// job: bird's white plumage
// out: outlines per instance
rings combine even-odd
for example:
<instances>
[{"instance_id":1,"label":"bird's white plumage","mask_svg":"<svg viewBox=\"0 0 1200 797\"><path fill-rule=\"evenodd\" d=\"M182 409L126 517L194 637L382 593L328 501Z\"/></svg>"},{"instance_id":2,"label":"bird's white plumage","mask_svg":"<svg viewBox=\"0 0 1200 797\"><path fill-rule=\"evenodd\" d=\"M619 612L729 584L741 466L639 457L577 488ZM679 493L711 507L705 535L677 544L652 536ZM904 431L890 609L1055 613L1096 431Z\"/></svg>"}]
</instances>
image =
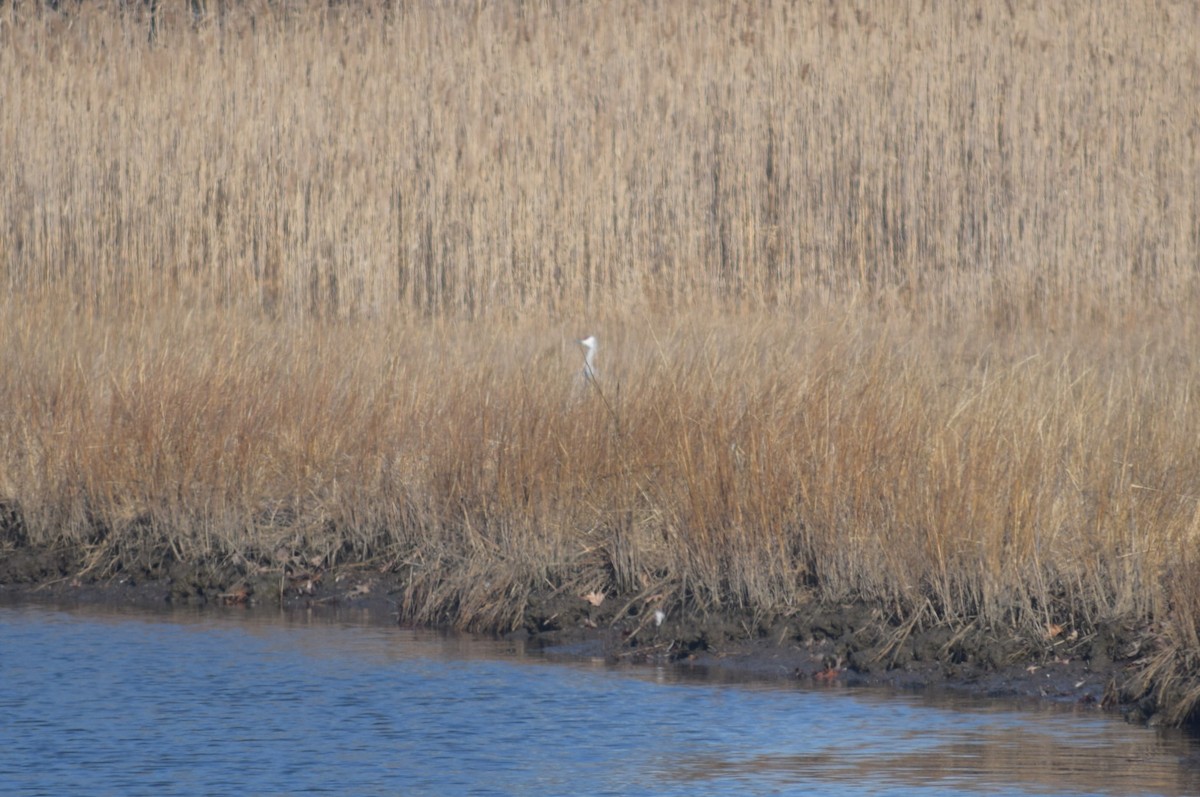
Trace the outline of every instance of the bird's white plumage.
<instances>
[{"instance_id":1,"label":"bird's white plumage","mask_svg":"<svg viewBox=\"0 0 1200 797\"><path fill-rule=\"evenodd\" d=\"M590 335L585 338L579 339L577 342L585 348L585 362L581 376L583 383L594 382L597 378L597 373L595 365L595 359L598 348L598 342L595 335Z\"/></svg>"}]
</instances>

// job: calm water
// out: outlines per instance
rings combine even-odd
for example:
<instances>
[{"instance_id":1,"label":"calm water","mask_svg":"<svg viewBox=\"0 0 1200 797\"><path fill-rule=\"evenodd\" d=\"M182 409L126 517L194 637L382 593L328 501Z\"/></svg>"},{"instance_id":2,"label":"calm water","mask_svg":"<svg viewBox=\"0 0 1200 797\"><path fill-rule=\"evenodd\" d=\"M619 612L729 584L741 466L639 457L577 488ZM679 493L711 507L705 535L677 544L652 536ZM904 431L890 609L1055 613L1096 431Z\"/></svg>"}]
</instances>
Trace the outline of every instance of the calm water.
<instances>
[{"instance_id":1,"label":"calm water","mask_svg":"<svg viewBox=\"0 0 1200 797\"><path fill-rule=\"evenodd\" d=\"M226 612L139 614L24 606L0 608L0 795L295 795L300 794L725 795L758 794L955 795L1200 794L1200 776L1179 762L1197 749L1180 734L1136 728L1101 714L1021 710L975 704L939 705L918 696L847 690L807 690L788 684L764 686L704 683L670 669L614 670L599 664L547 663L509 643L407 631L361 616Z\"/></svg>"}]
</instances>

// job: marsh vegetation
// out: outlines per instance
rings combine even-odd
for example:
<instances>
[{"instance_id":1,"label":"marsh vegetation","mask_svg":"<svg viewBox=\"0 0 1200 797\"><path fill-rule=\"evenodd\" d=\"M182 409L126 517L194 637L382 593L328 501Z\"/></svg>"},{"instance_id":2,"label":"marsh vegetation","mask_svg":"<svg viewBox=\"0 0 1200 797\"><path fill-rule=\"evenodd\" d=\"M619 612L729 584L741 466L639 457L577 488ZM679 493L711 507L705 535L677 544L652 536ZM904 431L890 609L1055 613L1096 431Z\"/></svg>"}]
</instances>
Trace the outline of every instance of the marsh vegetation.
<instances>
[{"instance_id":1,"label":"marsh vegetation","mask_svg":"<svg viewBox=\"0 0 1200 797\"><path fill-rule=\"evenodd\" d=\"M937 625L1042 640L1121 625L1137 639L1130 690L1158 694L1180 722L1200 699L1200 409L1195 402L1200 344L1200 18L1188 4L943 6L612 4L242 4L220 9L161 3L151 37L144 8L0 3L0 318L0 491L6 510L5 549L38 546L79 552L79 576L101 578L192 560L252 571L366 561L404 575L403 609L412 620L513 628L535 593L657 595L674 612L740 611L771 619L814 601L865 601L896 634ZM599 335L596 393L573 392L583 359L574 338Z\"/></svg>"}]
</instances>

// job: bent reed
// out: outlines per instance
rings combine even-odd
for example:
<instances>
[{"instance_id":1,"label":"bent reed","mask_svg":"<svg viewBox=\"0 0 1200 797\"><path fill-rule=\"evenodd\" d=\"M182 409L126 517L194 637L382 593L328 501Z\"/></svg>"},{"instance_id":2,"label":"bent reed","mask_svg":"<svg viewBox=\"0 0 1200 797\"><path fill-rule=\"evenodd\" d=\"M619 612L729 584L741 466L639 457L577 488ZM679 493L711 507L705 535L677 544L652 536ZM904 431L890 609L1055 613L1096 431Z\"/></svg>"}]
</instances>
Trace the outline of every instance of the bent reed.
<instances>
[{"instance_id":1,"label":"bent reed","mask_svg":"<svg viewBox=\"0 0 1200 797\"><path fill-rule=\"evenodd\" d=\"M495 630L517 627L532 596L547 592L666 595L672 610L782 616L811 601L867 601L887 628L972 627L1039 640L1055 627L1087 636L1103 624L1124 624L1143 635L1133 690L1158 694L1172 723L1188 720L1200 698L1200 445L1196 355L1200 342L1199 18L1186 7L1140 3L1053 9L1010 3L982 9L630 2L598 5L173 4L159 6L0 4L0 204L0 496L10 516L0 552L33 545L81 551L82 575L101 579L177 560L268 571L298 557L325 564L368 561L406 575L405 618ZM579 336L600 336L598 393L578 395Z\"/></svg>"}]
</instances>

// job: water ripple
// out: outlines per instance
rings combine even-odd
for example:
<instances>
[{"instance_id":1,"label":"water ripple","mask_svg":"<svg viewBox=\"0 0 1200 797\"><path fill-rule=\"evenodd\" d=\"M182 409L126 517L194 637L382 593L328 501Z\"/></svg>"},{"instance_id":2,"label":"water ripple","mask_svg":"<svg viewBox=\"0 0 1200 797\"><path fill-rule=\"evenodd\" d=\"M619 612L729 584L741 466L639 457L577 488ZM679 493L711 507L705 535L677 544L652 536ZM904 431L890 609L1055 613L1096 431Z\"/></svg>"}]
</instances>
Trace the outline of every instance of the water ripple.
<instances>
[{"instance_id":1,"label":"water ripple","mask_svg":"<svg viewBox=\"0 0 1200 797\"><path fill-rule=\"evenodd\" d=\"M508 643L414 632L387 626L242 615L113 615L27 606L0 610L0 792L7 795L376 794L469 794L710 795L758 793L909 795L988 794L1192 794L1200 792L1200 778L1177 762L1195 749L1181 734L1135 728L1096 714L1019 711L977 704L939 707L917 697L853 691L806 691L791 685L751 686L686 682L670 669L628 671L596 666L564 666L522 656Z\"/></svg>"}]
</instances>

